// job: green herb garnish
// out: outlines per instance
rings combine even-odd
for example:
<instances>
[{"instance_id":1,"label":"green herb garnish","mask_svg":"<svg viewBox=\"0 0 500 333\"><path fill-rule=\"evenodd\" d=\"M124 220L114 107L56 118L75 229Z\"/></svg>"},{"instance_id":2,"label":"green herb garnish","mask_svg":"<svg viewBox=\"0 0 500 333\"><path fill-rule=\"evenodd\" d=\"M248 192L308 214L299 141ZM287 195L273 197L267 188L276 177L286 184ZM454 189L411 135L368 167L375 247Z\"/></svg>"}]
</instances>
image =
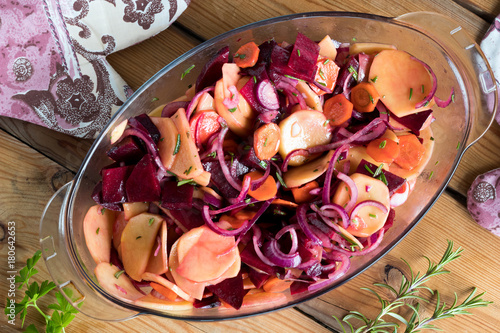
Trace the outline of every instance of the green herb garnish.
<instances>
[{"instance_id":1,"label":"green herb garnish","mask_svg":"<svg viewBox=\"0 0 500 333\"><path fill-rule=\"evenodd\" d=\"M184 71L181 75L181 80L188 74L189 74L191 70L196 66L194 64L192 65Z\"/></svg>"},{"instance_id":2,"label":"green herb garnish","mask_svg":"<svg viewBox=\"0 0 500 333\"><path fill-rule=\"evenodd\" d=\"M285 188L288 188L284 181L282 177L279 173L280 172L276 172L276 176L281 185Z\"/></svg>"},{"instance_id":3,"label":"green herb garnish","mask_svg":"<svg viewBox=\"0 0 500 333\"><path fill-rule=\"evenodd\" d=\"M177 134L176 144L173 152L173 155L175 155L179 152L181 143L181 138L180 134Z\"/></svg>"},{"instance_id":4,"label":"green herb garnish","mask_svg":"<svg viewBox=\"0 0 500 333\"><path fill-rule=\"evenodd\" d=\"M196 185L197 183L192 179L184 179L186 180L182 180L177 182L177 186L181 186L187 184L192 185Z\"/></svg>"},{"instance_id":5,"label":"green herb garnish","mask_svg":"<svg viewBox=\"0 0 500 333\"><path fill-rule=\"evenodd\" d=\"M117 280L125 271L123 270L119 270L121 271L116 272L114 275L114 276Z\"/></svg>"}]
</instances>

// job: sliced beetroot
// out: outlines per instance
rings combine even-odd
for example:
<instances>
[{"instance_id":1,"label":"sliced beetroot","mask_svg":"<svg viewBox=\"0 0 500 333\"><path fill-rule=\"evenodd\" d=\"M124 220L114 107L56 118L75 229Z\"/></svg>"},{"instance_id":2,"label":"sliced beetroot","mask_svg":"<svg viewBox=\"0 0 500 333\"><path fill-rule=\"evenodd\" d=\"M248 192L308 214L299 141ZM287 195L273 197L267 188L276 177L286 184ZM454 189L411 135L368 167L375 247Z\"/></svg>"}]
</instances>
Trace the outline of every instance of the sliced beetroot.
<instances>
[{"instance_id":1,"label":"sliced beetroot","mask_svg":"<svg viewBox=\"0 0 500 333\"><path fill-rule=\"evenodd\" d=\"M149 202L158 201L160 198L160 187L159 182L156 176L156 165L151 155L147 154L136 164L126 182L126 191L128 202Z\"/></svg>"},{"instance_id":2,"label":"sliced beetroot","mask_svg":"<svg viewBox=\"0 0 500 333\"><path fill-rule=\"evenodd\" d=\"M269 275L275 275L278 273L284 273L284 270L282 268L275 266L270 266L263 262L257 255L255 251L254 247L251 243L244 248L244 250L240 253L241 261L250 267L260 271L264 272Z\"/></svg>"},{"instance_id":3,"label":"sliced beetroot","mask_svg":"<svg viewBox=\"0 0 500 333\"><path fill-rule=\"evenodd\" d=\"M299 32L297 35L296 40L289 58L288 65L293 71L297 73L296 77L310 82L314 81L315 76L317 68L316 64L320 49L319 45L301 33Z\"/></svg>"},{"instance_id":4,"label":"sliced beetroot","mask_svg":"<svg viewBox=\"0 0 500 333\"><path fill-rule=\"evenodd\" d=\"M226 46L221 49L205 64L200 73L197 79L195 88L196 92L198 92L207 87L216 84L214 83L222 77L222 66L229 61L229 48L230 47Z\"/></svg>"},{"instance_id":5,"label":"sliced beetroot","mask_svg":"<svg viewBox=\"0 0 500 333\"><path fill-rule=\"evenodd\" d=\"M380 173L384 175L387 182L387 185L389 189L389 194L390 196L401 187L405 183L405 179L398 176L390 172L385 170L381 170ZM375 175L376 169L377 171L378 166L368 162L366 160L362 159L356 171L356 172L372 177L377 176L376 178L380 179L380 175Z\"/></svg>"},{"instance_id":6,"label":"sliced beetroot","mask_svg":"<svg viewBox=\"0 0 500 333\"><path fill-rule=\"evenodd\" d=\"M101 206L106 209L112 210L115 211L123 211L123 206L119 203L108 203L103 201L102 194L102 181L101 181L97 183L97 184L94 188L93 192L91 196L94 201Z\"/></svg>"},{"instance_id":7,"label":"sliced beetroot","mask_svg":"<svg viewBox=\"0 0 500 333\"><path fill-rule=\"evenodd\" d=\"M171 210L190 209L192 206L194 188L192 185L186 184L179 186L176 181L165 181L162 185L161 206L167 209Z\"/></svg>"},{"instance_id":8,"label":"sliced beetroot","mask_svg":"<svg viewBox=\"0 0 500 333\"><path fill-rule=\"evenodd\" d=\"M295 281L291 284L290 288L290 292L292 296L293 295L301 293L307 291L309 286L310 286L310 283L299 281Z\"/></svg>"},{"instance_id":9,"label":"sliced beetroot","mask_svg":"<svg viewBox=\"0 0 500 333\"><path fill-rule=\"evenodd\" d=\"M110 148L107 153L108 157L112 159L117 162L123 162L130 165L136 163L143 157L145 153L141 148L139 144L134 137L128 136Z\"/></svg>"},{"instance_id":10,"label":"sliced beetroot","mask_svg":"<svg viewBox=\"0 0 500 333\"><path fill-rule=\"evenodd\" d=\"M264 169L262 166L262 161L256 156L255 151L253 147L250 147L247 152L244 153L241 159L241 162L249 168L253 168Z\"/></svg>"},{"instance_id":11,"label":"sliced beetroot","mask_svg":"<svg viewBox=\"0 0 500 333\"><path fill-rule=\"evenodd\" d=\"M191 209L189 210L170 210L170 214L181 224L188 230L199 227L205 224L201 214L198 210Z\"/></svg>"},{"instance_id":12,"label":"sliced beetroot","mask_svg":"<svg viewBox=\"0 0 500 333\"><path fill-rule=\"evenodd\" d=\"M131 119L134 119L138 121L145 129L150 135L155 143L156 144L157 144L161 137L161 135L158 129L154 123L152 122L150 117L146 114L141 114ZM130 118L129 121L130 123Z\"/></svg>"},{"instance_id":13,"label":"sliced beetroot","mask_svg":"<svg viewBox=\"0 0 500 333\"><path fill-rule=\"evenodd\" d=\"M395 218L395 210L391 208L389 211L389 213L386 221L383 227L384 230L386 231L390 229L393 226Z\"/></svg>"},{"instance_id":14,"label":"sliced beetroot","mask_svg":"<svg viewBox=\"0 0 500 333\"><path fill-rule=\"evenodd\" d=\"M235 309L238 310L241 306L243 302L243 298L248 291L244 289L243 285L243 281L241 272L235 277L226 279L216 285L212 285L205 287L214 294L218 296L219 299L227 303Z\"/></svg>"},{"instance_id":15,"label":"sliced beetroot","mask_svg":"<svg viewBox=\"0 0 500 333\"><path fill-rule=\"evenodd\" d=\"M248 276L250 280L254 285L257 289L261 288L268 279L269 279L270 275L262 272L260 272L252 268L249 268L248 275Z\"/></svg>"},{"instance_id":16,"label":"sliced beetroot","mask_svg":"<svg viewBox=\"0 0 500 333\"><path fill-rule=\"evenodd\" d=\"M124 166L120 167L105 169L102 172L102 198L104 202L111 203L122 203L127 201L127 197L125 187L126 182L131 172L132 168L131 166Z\"/></svg>"},{"instance_id":17,"label":"sliced beetroot","mask_svg":"<svg viewBox=\"0 0 500 333\"><path fill-rule=\"evenodd\" d=\"M211 161L206 161L202 163L205 171L210 172L211 174L210 183L216 187L219 191L222 196L226 198L234 198L238 196L239 192L232 187L229 183L224 175L221 167L218 161L213 160ZM231 165L231 161L226 161L231 174L234 178L238 178L244 174L249 173L249 168L245 165L239 162L238 158L233 158L233 162Z\"/></svg>"},{"instance_id":18,"label":"sliced beetroot","mask_svg":"<svg viewBox=\"0 0 500 333\"><path fill-rule=\"evenodd\" d=\"M430 125L435 119L432 110L426 110L416 113L412 114L402 117L398 117L394 114L392 112L389 116L404 126L411 130L417 137L420 133L420 131Z\"/></svg>"},{"instance_id":19,"label":"sliced beetroot","mask_svg":"<svg viewBox=\"0 0 500 333\"><path fill-rule=\"evenodd\" d=\"M204 299L199 300L195 299L193 304L194 308L204 309L208 309L218 307L222 304L219 299L216 295L211 295L213 296L202 298Z\"/></svg>"},{"instance_id":20,"label":"sliced beetroot","mask_svg":"<svg viewBox=\"0 0 500 333\"><path fill-rule=\"evenodd\" d=\"M290 68L288 66L288 61L290 56L290 52L283 48L275 44L271 52L268 69L267 73L269 78L276 84L279 82L284 75L294 76L295 72Z\"/></svg>"}]
</instances>

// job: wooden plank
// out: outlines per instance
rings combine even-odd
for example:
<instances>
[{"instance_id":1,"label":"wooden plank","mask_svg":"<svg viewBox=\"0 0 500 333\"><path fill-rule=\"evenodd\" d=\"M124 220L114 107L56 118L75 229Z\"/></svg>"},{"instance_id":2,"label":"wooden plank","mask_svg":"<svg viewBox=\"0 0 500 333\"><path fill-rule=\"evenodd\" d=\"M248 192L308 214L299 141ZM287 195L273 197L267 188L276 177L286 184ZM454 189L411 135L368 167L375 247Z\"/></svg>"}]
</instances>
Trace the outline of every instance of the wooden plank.
<instances>
[{"instance_id":1,"label":"wooden plank","mask_svg":"<svg viewBox=\"0 0 500 333\"><path fill-rule=\"evenodd\" d=\"M496 0L454 0L459 4L465 8L486 20L492 22L495 17L500 14L500 3Z\"/></svg>"},{"instance_id":2,"label":"wooden plank","mask_svg":"<svg viewBox=\"0 0 500 333\"><path fill-rule=\"evenodd\" d=\"M396 0L382 1L369 1L357 0L340 2L331 0L325 1L299 0L295 1L279 0L266 1L252 0L236 0L232 1L193 1L185 12L179 17L178 22L201 37L208 39L234 28L250 23L265 19L287 14L318 11L343 11L360 12L391 17L399 16L406 13L420 11L431 11L441 13L450 17L463 24L466 29L472 33L475 38L483 35L488 27L488 23L455 2L450 0L438 1L400 1ZM242 10L242 8L252 8L252 10Z\"/></svg>"},{"instance_id":3,"label":"wooden plank","mask_svg":"<svg viewBox=\"0 0 500 333\"><path fill-rule=\"evenodd\" d=\"M423 273L427 268L426 256L436 262L440 259L447 245L446 240L454 240L456 249L460 246L464 248L462 257L445 266L451 273L433 278L425 285L433 289L438 289L444 302L451 304L453 300L453 292L457 292L460 301L464 300L474 285L481 292L486 291L485 299L495 303L484 308L470 310L477 316L459 316L452 320L443 320L435 323L446 332L463 332L465 327L474 327L474 331L494 332L500 324L500 319L497 314L500 313L500 294L498 294L498 277L497 273L500 269L500 262L491 258L492 253L500 244L500 239L484 229L478 227L461 204L445 194L441 197L430 211L414 230L386 256L362 274L340 287L325 295L298 306L303 311L325 322L328 326L339 327L331 315L343 316L350 310L356 310L372 318L377 315L380 308L377 299L371 293L359 290L363 287L370 287L375 282L387 283L389 271L393 282L398 270L408 273L408 269L400 259L402 257L409 262L414 269ZM435 305L434 301L424 308L427 315ZM428 293L422 293L429 298Z\"/></svg>"}]
</instances>

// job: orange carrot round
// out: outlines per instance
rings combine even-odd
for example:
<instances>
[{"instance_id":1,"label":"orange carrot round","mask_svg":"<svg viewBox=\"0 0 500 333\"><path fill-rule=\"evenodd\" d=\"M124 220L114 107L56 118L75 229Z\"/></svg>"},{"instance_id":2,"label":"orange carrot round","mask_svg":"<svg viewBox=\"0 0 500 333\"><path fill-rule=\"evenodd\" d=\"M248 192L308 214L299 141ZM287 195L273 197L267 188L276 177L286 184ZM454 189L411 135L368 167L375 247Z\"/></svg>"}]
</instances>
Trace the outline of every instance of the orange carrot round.
<instances>
[{"instance_id":1,"label":"orange carrot round","mask_svg":"<svg viewBox=\"0 0 500 333\"><path fill-rule=\"evenodd\" d=\"M399 155L400 151L400 147L399 147L398 143L393 140L386 138L380 138L374 140L369 143L366 150L368 155L378 162L391 163L393 162L395 158Z\"/></svg>"},{"instance_id":2,"label":"orange carrot round","mask_svg":"<svg viewBox=\"0 0 500 333\"><path fill-rule=\"evenodd\" d=\"M177 294L173 291L159 284L154 282L150 282L150 286L156 291L168 299L174 302L177 297Z\"/></svg>"},{"instance_id":3,"label":"orange carrot round","mask_svg":"<svg viewBox=\"0 0 500 333\"><path fill-rule=\"evenodd\" d=\"M238 50L233 57L233 62L241 68L245 68L254 66L257 62L260 51L257 45L253 42L249 42L241 46Z\"/></svg>"},{"instance_id":4,"label":"orange carrot round","mask_svg":"<svg viewBox=\"0 0 500 333\"><path fill-rule=\"evenodd\" d=\"M309 192L314 189L319 187L319 186L318 182L314 181L310 181L312 182L307 183L300 187L294 188L291 189L295 202L299 204L302 203L307 202L313 199L314 197Z\"/></svg>"},{"instance_id":5,"label":"orange carrot round","mask_svg":"<svg viewBox=\"0 0 500 333\"><path fill-rule=\"evenodd\" d=\"M350 99L353 104L355 109L360 112L370 112L374 111L375 107L381 97L379 95L372 83L366 82L361 82L352 88L350 95Z\"/></svg>"},{"instance_id":6,"label":"orange carrot round","mask_svg":"<svg viewBox=\"0 0 500 333\"><path fill-rule=\"evenodd\" d=\"M332 97L325 102L323 112L329 121L330 126L338 126L350 119L352 115L353 105L343 94L339 94Z\"/></svg>"},{"instance_id":7,"label":"orange carrot round","mask_svg":"<svg viewBox=\"0 0 500 333\"><path fill-rule=\"evenodd\" d=\"M248 195L258 200L262 201L270 199L276 196L277 192L277 188L275 179L270 175L264 182L260 187L253 191L251 190L248 191ZM256 171L252 171L245 175L245 177L250 177L254 181L262 177L263 173Z\"/></svg>"},{"instance_id":8,"label":"orange carrot round","mask_svg":"<svg viewBox=\"0 0 500 333\"><path fill-rule=\"evenodd\" d=\"M280 142L280 129L278 125L274 123L269 123L260 127L255 131L254 136L254 148L256 156L261 160L267 160L271 158L278 153Z\"/></svg>"},{"instance_id":9,"label":"orange carrot round","mask_svg":"<svg viewBox=\"0 0 500 333\"><path fill-rule=\"evenodd\" d=\"M411 170L418 166L422 159L425 154L425 147L421 144L419 140L416 136L412 134L407 135L399 136L399 143L400 151L399 155L395 158L394 162L402 168L407 170Z\"/></svg>"}]
</instances>

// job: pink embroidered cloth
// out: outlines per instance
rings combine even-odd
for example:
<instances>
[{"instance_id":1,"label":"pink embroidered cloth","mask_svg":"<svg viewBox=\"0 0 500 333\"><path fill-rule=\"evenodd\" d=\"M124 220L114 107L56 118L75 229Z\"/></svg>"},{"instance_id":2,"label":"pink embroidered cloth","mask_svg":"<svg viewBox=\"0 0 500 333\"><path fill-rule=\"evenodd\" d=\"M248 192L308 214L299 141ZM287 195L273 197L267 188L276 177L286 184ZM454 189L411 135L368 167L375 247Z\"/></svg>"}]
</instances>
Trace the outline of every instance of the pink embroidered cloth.
<instances>
[{"instance_id":1,"label":"pink embroidered cloth","mask_svg":"<svg viewBox=\"0 0 500 333\"><path fill-rule=\"evenodd\" d=\"M131 93L131 89L106 61L106 56L155 35L168 27L187 7L191 0L15 0L0 2L0 115L16 118L37 124L78 137L87 138L94 137Z\"/></svg>"}]
</instances>

